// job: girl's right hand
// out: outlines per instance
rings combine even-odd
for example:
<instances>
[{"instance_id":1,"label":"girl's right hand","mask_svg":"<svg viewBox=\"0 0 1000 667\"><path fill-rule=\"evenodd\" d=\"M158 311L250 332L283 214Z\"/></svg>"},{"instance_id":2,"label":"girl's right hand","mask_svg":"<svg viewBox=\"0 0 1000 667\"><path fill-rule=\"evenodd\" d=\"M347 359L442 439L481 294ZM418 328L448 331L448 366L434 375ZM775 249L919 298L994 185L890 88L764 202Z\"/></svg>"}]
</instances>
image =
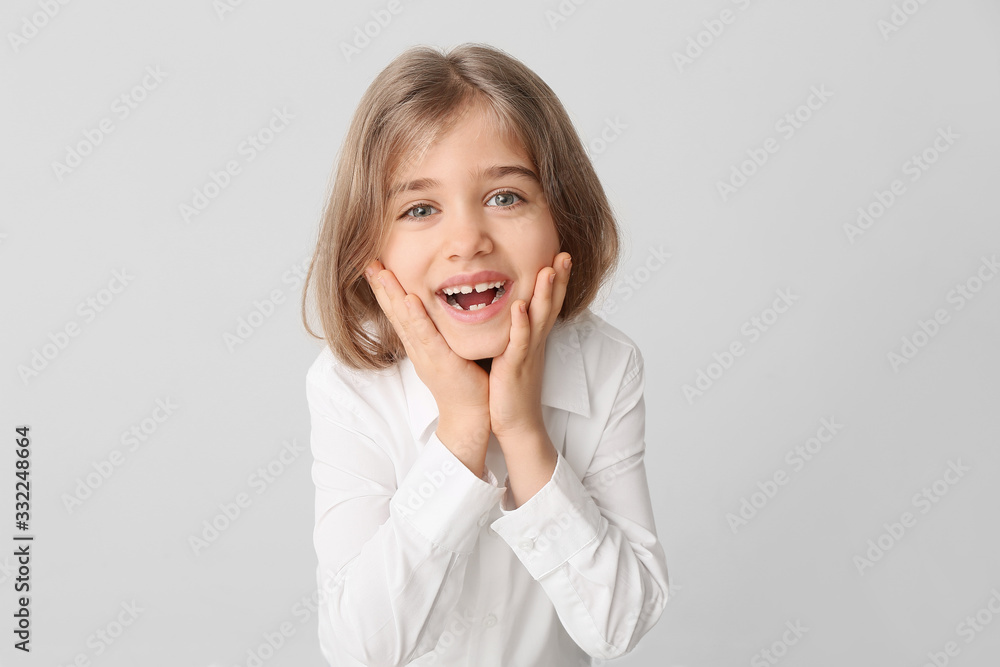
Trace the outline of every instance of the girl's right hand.
<instances>
[{"instance_id":1,"label":"girl's right hand","mask_svg":"<svg viewBox=\"0 0 1000 667\"><path fill-rule=\"evenodd\" d=\"M427 314L419 296L405 292L391 271L376 260L366 268L366 275L380 306L400 338L418 376L431 392L438 406L440 415L436 431L441 442L447 447L478 476L482 475L490 432L489 374L475 362L462 358L453 351Z\"/></svg>"}]
</instances>

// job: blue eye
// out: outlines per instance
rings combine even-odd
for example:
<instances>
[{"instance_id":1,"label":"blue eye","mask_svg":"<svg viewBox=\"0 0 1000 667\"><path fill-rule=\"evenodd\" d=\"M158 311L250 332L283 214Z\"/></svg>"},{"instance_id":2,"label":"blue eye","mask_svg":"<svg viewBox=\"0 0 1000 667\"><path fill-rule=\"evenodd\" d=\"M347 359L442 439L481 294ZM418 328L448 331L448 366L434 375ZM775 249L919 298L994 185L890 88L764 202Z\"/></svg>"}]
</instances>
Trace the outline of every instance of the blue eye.
<instances>
[{"instance_id":1,"label":"blue eye","mask_svg":"<svg viewBox=\"0 0 1000 667\"><path fill-rule=\"evenodd\" d=\"M524 201L522 197L514 192L506 191L502 191L495 194L489 201L497 201L498 207L510 208L517 205L519 202L514 199Z\"/></svg>"},{"instance_id":2,"label":"blue eye","mask_svg":"<svg viewBox=\"0 0 1000 667\"><path fill-rule=\"evenodd\" d=\"M430 211L437 211L432 206L425 204L418 204L405 211L402 217L408 217L420 219L431 215ZM410 213L416 213L413 215Z\"/></svg>"},{"instance_id":3,"label":"blue eye","mask_svg":"<svg viewBox=\"0 0 1000 667\"><path fill-rule=\"evenodd\" d=\"M511 191L498 191L487 201L487 205L491 207L512 209L527 201L520 195ZM420 220L439 212L436 208L426 203L419 203L404 211L399 217L399 219L408 218ZM489 202L496 202L494 205Z\"/></svg>"}]
</instances>

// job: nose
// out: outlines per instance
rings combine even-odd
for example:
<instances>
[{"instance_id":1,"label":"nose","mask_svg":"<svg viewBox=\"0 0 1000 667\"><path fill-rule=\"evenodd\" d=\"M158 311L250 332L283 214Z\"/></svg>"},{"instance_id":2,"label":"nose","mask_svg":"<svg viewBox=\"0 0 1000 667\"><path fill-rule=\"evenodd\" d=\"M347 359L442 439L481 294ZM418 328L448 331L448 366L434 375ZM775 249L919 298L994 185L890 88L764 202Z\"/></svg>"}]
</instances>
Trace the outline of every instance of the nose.
<instances>
[{"instance_id":1,"label":"nose","mask_svg":"<svg viewBox=\"0 0 1000 667\"><path fill-rule=\"evenodd\" d=\"M480 254L488 254L493 251L493 246L487 216L481 207L475 206L467 207L453 207L450 215L446 216L445 224L440 227L444 236L443 241L443 248L446 259L463 259L472 258Z\"/></svg>"}]
</instances>

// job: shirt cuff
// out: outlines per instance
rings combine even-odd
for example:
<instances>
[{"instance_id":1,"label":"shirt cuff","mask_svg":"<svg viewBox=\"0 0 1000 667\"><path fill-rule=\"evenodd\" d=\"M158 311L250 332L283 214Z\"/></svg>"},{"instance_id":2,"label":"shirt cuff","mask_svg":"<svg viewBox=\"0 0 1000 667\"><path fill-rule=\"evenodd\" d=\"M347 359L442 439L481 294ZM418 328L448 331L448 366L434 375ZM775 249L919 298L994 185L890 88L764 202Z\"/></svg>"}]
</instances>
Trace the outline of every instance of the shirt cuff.
<instances>
[{"instance_id":1,"label":"shirt cuff","mask_svg":"<svg viewBox=\"0 0 1000 667\"><path fill-rule=\"evenodd\" d=\"M519 508L508 511L501 502L502 516L491 523L491 528L508 543L534 579L538 580L556 569L599 535L603 518L598 507L562 454L558 453L557 463L550 481ZM501 488L505 490L508 485L509 475Z\"/></svg>"},{"instance_id":2,"label":"shirt cuff","mask_svg":"<svg viewBox=\"0 0 1000 667\"><path fill-rule=\"evenodd\" d=\"M497 479L488 466L484 464L484 474L480 478L485 482L495 487L500 487Z\"/></svg>"},{"instance_id":3,"label":"shirt cuff","mask_svg":"<svg viewBox=\"0 0 1000 667\"><path fill-rule=\"evenodd\" d=\"M475 476L441 441L433 432L423 450L400 484L390 503L390 510L399 513L421 534L431 542L456 553L472 553L481 527L493 506L498 503L505 490L496 485L496 479L490 471L483 472L485 479Z\"/></svg>"}]
</instances>

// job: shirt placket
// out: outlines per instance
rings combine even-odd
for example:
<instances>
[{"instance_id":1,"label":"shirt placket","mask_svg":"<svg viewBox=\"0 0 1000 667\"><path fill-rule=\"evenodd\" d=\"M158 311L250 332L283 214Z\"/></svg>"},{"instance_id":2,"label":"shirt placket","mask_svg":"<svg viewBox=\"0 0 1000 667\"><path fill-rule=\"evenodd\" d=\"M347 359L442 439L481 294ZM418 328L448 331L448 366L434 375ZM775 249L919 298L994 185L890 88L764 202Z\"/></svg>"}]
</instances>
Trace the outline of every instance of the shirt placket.
<instances>
[{"instance_id":1,"label":"shirt placket","mask_svg":"<svg viewBox=\"0 0 1000 667\"><path fill-rule=\"evenodd\" d=\"M478 572L478 602L475 609L476 632L470 637L469 656L475 658L475 664L485 667L499 667L502 654L501 638L504 634L501 625L510 622L506 617L507 611L503 603L508 597L508 587L513 583L496 574L506 572L507 544L489 528L489 524L502 516L498 503L480 518L480 539L479 543L480 565ZM491 432L488 446L486 464L501 485L506 475L506 469L499 443Z\"/></svg>"}]
</instances>

